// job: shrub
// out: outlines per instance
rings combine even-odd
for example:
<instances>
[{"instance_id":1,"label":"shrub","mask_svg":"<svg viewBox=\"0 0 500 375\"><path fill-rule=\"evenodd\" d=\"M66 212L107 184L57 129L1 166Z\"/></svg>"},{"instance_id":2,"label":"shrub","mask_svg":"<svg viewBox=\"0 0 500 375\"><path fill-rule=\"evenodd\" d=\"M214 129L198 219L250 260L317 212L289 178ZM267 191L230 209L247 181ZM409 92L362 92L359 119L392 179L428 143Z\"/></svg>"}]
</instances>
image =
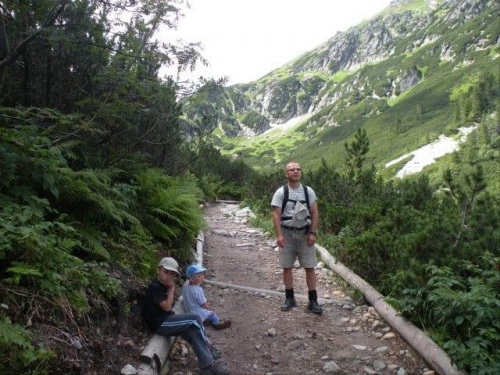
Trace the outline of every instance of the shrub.
<instances>
[{"instance_id":1,"label":"shrub","mask_svg":"<svg viewBox=\"0 0 500 375\"><path fill-rule=\"evenodd\" d=\"M54 353L45 349L36 347L31 343L32 337L29 331L18 325L11 322L9 318L5 317L0 317L0 373L7 375L30 374L50 374L47 364L50 359L54 358ZM31 370L36 368L33 372Z\"/></svg>"},{"instance_id":2,"label":"shrub","mask_svg":"<svg viewBox=\"0 0 500 375\"><path fill-rule=\"evenodd\" d=\"M404 305L415 307L424 323L438 333L435 337L456 363L458 367L466 370L473 374L498 374L500 369L500 259L486 251L477 265L467 261L461 261L459 270L452 270L449 266L437 267L433 265L428 267L429 279L424 287L417 290L410 288L405 291Z\"/></svg>"},{"instance_id":3,"label":"shrub","mask_svg":"<svg viewBox=\"0 0 500 375\"><path fill-rule=\"evenodd\" d=\"M203 216L198 204L202 194L196 183L194 176L190 175L175 177L168 176L158 169L148 169L137 177L140 188L138 195L138 205L137 209L141 211L140 220L153 236L163 242L181 259L190 259L190 245L193 239L203 227Z\"/></svg>"}]
</instances>

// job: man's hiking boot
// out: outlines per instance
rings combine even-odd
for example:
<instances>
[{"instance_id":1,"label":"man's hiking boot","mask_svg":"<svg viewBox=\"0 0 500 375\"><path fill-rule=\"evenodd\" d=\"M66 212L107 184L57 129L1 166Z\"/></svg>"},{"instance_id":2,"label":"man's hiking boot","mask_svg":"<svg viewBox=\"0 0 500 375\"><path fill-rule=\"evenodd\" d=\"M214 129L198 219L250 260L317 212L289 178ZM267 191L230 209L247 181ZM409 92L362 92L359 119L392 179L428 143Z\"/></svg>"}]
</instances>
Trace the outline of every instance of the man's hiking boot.
<instances>
[{"instance_id":1,"label":"man's hiking boot","mask_svg":"<svg viewBox=\"0 0 500 375\"><path fill-rule=\"evenodd\" d=\"M216 363L214 362L209 366L201 370L201 375L229 375L229 372L225 366L221 363Z\"/></svg>"},{"instance_id":2,"label":"man's hiking boot","mask_svg":"<svg viewBox=\"0 0 500 375\"><path fill-rule=\"evenodd\" d=\"M281 311L288 311L292 309L292 308L297 306L296 302L294 298L286 298L285 302L281 305Z\"/></svg>"},{"instance_id":3,"label":"man's hiking boot","mask_svg":"<svg viewBox=\"0 0 500 375\"><path fill-rule=\"evenodd\" d=\"M307 311L311 312L315 314L320 315L322 314L322 308L318 303L317 301L310 301L307 307Z\"/></svg>"},{"instance_id":4,"label":"man's hiking boot","mask_svg":"<svg viewBox=\"0 0 500 375\"><path fill-rule=\"evenodd\" d=\"M214 324L213 326L216 330L220 330L225 329L231 327L231 320L220 320L219 324Z\"/></svg>"},{"instance_id":5,"label":"man's hiking boot","mask_svg":"<svg viewBox=\"0 0 500 375\"><path fill-rule=\"evenodd\" d=\"M222 351L221 351L214 346L213 345L209 348L211 353L211 354L214 360L214 361L222 358L223 354Z\"/></svg>"}]
</instances>

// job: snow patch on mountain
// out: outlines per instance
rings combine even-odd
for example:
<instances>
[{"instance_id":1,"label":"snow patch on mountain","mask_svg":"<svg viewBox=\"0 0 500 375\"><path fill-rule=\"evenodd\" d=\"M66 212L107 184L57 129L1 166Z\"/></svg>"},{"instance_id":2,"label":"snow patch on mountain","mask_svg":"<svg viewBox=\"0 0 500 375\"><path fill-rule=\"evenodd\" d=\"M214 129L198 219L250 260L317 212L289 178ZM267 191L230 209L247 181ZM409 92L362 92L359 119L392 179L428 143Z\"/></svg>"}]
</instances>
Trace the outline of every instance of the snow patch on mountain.
<instances>
[{"instance_id":1,"label":"snow patch on mountain","mask_svg":"<svg viewBox=\"0 0 500 375\"><path fill-rule=\"evenodd\" d=\"M408 175L420 172L425 167L435 162L436 159L440 157L453 152L459 149L459 145L465 141L467 137L478 126L473 126L469 127L458 128L460 137L457 139L451 138L441 134L437 140L416 150L406 154L385 164L385 168L397 163L411 156L413 156L411 160L405 164L403 168L398 171L396 175L397 178L402 178Z\"/></svg>"},{"instance_id":2,"label":"snow patch on mountain","mask_svg":"<svg viewBox=\"0 0 500 375\"><path fill-rule=\"evenodd\" d=\"M303 115L302 115L292 118L286 122L281 124L275 123L271 123L270 125L270 129L261 134L266 134L276 129L287 130L291 128L304 120L312 115L311 113L307 113Z\"/></svg>"}]
</instances>

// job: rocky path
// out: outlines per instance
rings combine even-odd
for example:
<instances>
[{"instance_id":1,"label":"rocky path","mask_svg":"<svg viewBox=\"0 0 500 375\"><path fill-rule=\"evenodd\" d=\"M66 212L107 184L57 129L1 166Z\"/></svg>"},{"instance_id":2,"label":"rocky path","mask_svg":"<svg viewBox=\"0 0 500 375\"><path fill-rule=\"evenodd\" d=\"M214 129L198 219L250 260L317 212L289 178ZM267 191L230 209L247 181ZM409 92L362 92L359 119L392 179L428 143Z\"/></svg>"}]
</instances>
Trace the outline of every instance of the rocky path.
<instances>
[{"instance_id":1,"label":"rocky path","mask_svg":"<svg viewBox=\"0 0 500 375\"><path fill-rule=\"evenodd\" d=\"M346 293L333 273L319 264L317 269L318 281L318 294L324 311L321 317L305 311L306 299L298 297L299 306L288 312L281 312L279 307L284 297L272 295L284 290L280 270L277 266L277 256L274 239L247 225L244 211L238 215L239 207L234 204L216 204L206 209L207 228L205 234L204 266L208 268L206 279L222 283L273 291L269 293L244 290L205 284L206 294L213 309L223 318L232 318L233 325L229 329L218 331L208 328L208 333L212 340L224 353L223 359L232 375L325 374L407 374L430 375L434 374L414 350L387 325L369 305L355 303ZM171 373L175 375L197 374L196 358L187 345L180 344L174 349ZM303 269L295 268L294 276L296 294L307 296Z\"/></svg>"}]
</instances>

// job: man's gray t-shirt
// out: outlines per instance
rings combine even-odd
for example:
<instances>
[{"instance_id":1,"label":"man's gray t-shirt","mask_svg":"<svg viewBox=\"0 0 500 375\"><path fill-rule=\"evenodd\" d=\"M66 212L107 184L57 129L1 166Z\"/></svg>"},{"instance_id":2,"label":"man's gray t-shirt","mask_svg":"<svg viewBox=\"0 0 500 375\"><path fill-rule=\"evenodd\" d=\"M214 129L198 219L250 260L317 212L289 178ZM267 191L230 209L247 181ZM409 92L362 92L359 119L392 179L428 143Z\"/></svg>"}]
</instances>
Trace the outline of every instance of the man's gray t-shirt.
<instances>
[{"instance_id":1,"label":"man's gray t-shirt","mask_svg":"<svg viewBox=\"0 0 500 375\"><path fill-rule=\"evenodd\" d=\"M300 184L298 188L289 188L289 194L288 201L282 213L282 217L292 217L294 212L295 205L295 201L306 201L302 184ZM284 195L284 188L283 186L277 189L272 199L271 206L281 208L283 203ZM317 199L316 195L313 189L308 186L307 185L307 189L309 198L309 204L312 205ZM292 226L292 219L286 219L288 220L283 220L282 225L288 226ZM311 220L307 218L307 224L310 224Z\"/></svg>"}]
</instances>

